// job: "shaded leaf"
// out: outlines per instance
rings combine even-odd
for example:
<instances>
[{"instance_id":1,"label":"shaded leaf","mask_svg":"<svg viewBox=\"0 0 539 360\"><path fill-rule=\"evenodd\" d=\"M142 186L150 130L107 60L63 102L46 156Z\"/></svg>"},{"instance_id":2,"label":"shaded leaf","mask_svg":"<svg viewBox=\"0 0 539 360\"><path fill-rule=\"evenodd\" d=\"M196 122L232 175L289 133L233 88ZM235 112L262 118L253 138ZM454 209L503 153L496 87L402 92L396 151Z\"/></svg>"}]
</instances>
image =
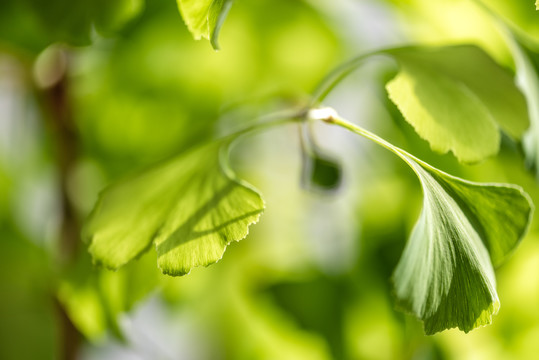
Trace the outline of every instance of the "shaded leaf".
<instances>
[{"instance_id":1,"label":"shaded leaf","mask_svg":"<svg viewBox=\"0 0 539 360\"><path fill-rule=\"evenodd\" d=\"M529 197L518 187L509 185L474 183L448 175L420 161L415 160L402 153L421 181L424 195L423 209L394 274L395 289L400 306L424 321L425 331L429 334L455 327L467 332L479 326L490 324L499 307L493 264L498 265L513 251L524 234L531 219L532 207Z\"/></svg>"},{"instance_id":2,"label":"shaded leaf","mask_svg":"<svg viewBox=\"0 0 539 360\"><path fill-rule=\"evenodd\" d=\"M214 49L219 49L218 38L220 29L232 5L233 0L177 0L178 6L182 16L190 32L196 40L203 38L209 39Z\"/></svg>"},{"instance_id":3,"label":"shaded leaf","mask_svg":"<svg viewBox=\"0 0 539 360\"><path fill-rule=\"evenodd\" d=\"M228 244L242 239L247 235L249 225L257 222L264 208L264 203L258 192L248 184L236 178L228 166L226 151L228 144L221 141L202 146L141 174L105 189L101 195L84 229L85 236L90 242L89 250L95 261L113 269L122 266L155 244L158 256L158 265L164 274L185 275L194 267L211 265L221 258Z\"/></svg>"},{"instance_id":4,"label":"shaded leaf","mask_svg":"<svg viewBox=\"0 0 539 360\"><path fill-rule=\"evenodd\" d=\"M425 332L429 334L455 327L467 332L479 326L490 324L499 307L493 264L498 266L514 250L526 232L533 213L533 205L529 197L520 187L508 184L478 183L468 181L452 176L437 169L375 135L338 117L336 113L330 109L325 111L320 119L343 127L375 142L396 154L414 170L422 185L424 197L422 210L393 275L395 291L400 307L416 316L424 322Z\"/></svg>"},{"instance_id":5,"label":"shaded leaf","mask_svg":"<svg viewBox=\"0 0 539 360\"><path fill-rule=\"evenodd\" d=\"M450 151L462 162L476 162L497 153L500 142L499 127L512 137L518 140L528 125L527 107L524 98L513 82L511 75L495 63L486 53L474 46L452 46L440 48L403 48L386 52L399 62L400 70L396 77L387 84L387 90L391 99L420 136L429 142L433 150L443 153Z\"/></svg>"}]
</instances>

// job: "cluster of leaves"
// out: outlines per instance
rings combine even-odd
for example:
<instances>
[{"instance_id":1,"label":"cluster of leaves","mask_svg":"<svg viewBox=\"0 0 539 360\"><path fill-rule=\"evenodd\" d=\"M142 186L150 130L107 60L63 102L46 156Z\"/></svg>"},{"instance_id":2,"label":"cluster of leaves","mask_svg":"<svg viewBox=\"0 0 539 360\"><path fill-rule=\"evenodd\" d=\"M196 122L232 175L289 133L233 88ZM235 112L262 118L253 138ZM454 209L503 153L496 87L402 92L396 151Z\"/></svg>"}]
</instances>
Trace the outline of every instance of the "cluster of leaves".
<instances>
[{"instance_id":1,"label":"cluster of leaves","mask_svg":"<svg viewBox=\"0 0 539 360\"><path fill-rule=\"evenodd\" d=\"M424 194L423 208L392 278L399 307L423 320L428 335L454 326L467 332L478 326L489 324L499 307L494 271L516 247L527 230L533 210L532 202L519 186L468 182L441 171L361 128L341 119L334 112L312 111L324 97L315 95L310 106L288 120L306 122L319 120L348 129L389 149L409 165L419 178ZM210 265L220 260L228 245L247 236L250 225L258 221L265 205L260 193L251 185L236 177L229 164L228 156L229 146L244 132L196 147L146 171L110 186L103 191L85 226L83 235L96 262L117 270L155 245L158 266L163 273L176 276L188 274L193 267ZM389 96L420 137L428 141L435 152L452 152L462 163L475 163L498 153L503 132L514 141L522 140L529 165L538 169L539 149L539 45L511 26L502 24L512 48L518 73L520 90L515 86L512 75L502 68L480 49L474 46L456 46L435 48L409 47L379 51L374 54L388 56L399 64L399 72L386 86ZM77 44L89 43L92 27L105 34L116 31L137 15L143 5L142 0L105 1L99 7L86 1L78 2L79 16L64 18L62 23L49 26L70 3L59 1L54 8L29 0L4 5L17 8L3 13L36 15L20 23L37 36L25 47L38 51L54 39ZM234 0L177 0L179 10L194 39L207 38L217 50L219 31ZM307 187L330 189L340 182L340 167L315 147L306 152L304 178ZM319 93L325 94L362 62L364 55L331 75ZM0 7L0 33L9 39L17 34L8 31L19 18L2 19ZM41 30L51 28L57 32L53 34ZM72 291L66 287L64 293Z\"/></svg>"},{"instance_id":2,"label":"cluster of leaves","mask_svg":"<svg viewBox=\"0 0 539 360\"><path fill-rule=\"evenodd\" d=\"M333 112L306 109L302 121L321 120L344 127L385 147L403 159L417 175L423 187L424 198L423 209L393 276L399 307L423 320L428 334L455 327L467 332L478 326L489 324L499 307L494 271L516 247L527 230L533 210L532 202L520 187L512 185L474 183L446 174L369 132L341 119ZM148 171L107 188L102 194L85 227L85 235L95 260L112 269L120 267L154 245L158 255L158 265L164 274L185 275L195 266L208 266L221 258L228 244L245 238L250 225L257 222L264 208L262 197L252 186L236 178L228 164L228 147L237 135L194 149ZM537 160L538 108L532 100L527 104L510 75L481 50L473 46L453 46L438 48L409 47L376 52L396 60L400 67L398 74L386 85L389 96L419 135L430 143L432 150L442 153L450 151L463 163L475 163L499 152L502 131L517 142L528 127L528 109L532 122L525 141L525 149L531 163ZM215 49L220 28L232 1L198 1L178 0L179 8L194 38L208 38ZM532 51L513 35L514 51L524 93L532 98L539 93L539 83ZM338 166L315 151L307 154L310 165L304 173L307 180L327 188L338 182ZM357 59L330 76L329 89L360 63ZM332 178L320 183L316 171L321 166L333 170Z\"/></svg>"},{"instance_id":3,"label":"cluster of leaves","mask_svg":"<svg viewBox=\"0 0 539 360\"><path fill-rule=\"evenodd\" d=\"M489 324L499 307L494 270L516 247L527 230L533 210L532 202L520 187L512 185L474 183L446 174L376 136L339 118L334 112L321 109L311 109L300 113L289 121L323 121L340 126L366 137L385 147L403 159L416 173L423 187L424 197L423 209L393 276L399 306L424 321L426 333L431 334L448 328L457 327L466 332L478 326ZM195 266L207 266L219 260L230 242L241 240L247 235L249 226L257 221L265 206L260 194L248 184L236 178L228 165L227 148L238 135L196 148L148 171L107 188L102 194L86 225L85 235L94 259L115 270L137 256L153 244L157 250L159 267L165 274L185 275ZM440 48L404 48L378 52L392 58L400 64L400 72L387 85L389 96L414 128L438 152L452 151L462 162L476 162L497 153L500 145L500 129L517 140L528 127L526 102L509 74L476 46L453 46ZM321 165L335 169L331 162L316 154L310 175L316 182L316 167ZM339 72L349 72L346 67Z\"/></svg>"}]
</instances>

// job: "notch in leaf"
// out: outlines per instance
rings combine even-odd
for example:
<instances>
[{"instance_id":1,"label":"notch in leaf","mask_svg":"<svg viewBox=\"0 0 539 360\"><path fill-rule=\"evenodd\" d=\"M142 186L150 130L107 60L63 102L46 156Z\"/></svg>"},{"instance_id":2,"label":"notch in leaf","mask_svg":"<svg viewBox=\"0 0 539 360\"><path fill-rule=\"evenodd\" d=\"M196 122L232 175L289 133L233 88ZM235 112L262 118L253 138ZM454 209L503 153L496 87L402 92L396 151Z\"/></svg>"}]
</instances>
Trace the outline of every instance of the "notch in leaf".
<instances>
[{"instance_id":1,"label":"notch in leaf","mask_svg":"<svg viewBox=\"0 0 539 360\"><path fill-rule=\"evenodd\" d=\"M224 140L201 146L145 172L106 188L100 195L98 201L85 226L82 236L90 242L89 249L94 261L114 270L140 255L154 243L158 256L158 267L167 275L186 275L193 267L210 265L220 260L227 246L233 241L239 241L247 236L249 226L257 222L264 209L264 202L259 193L249 184L237 178L229 167L227 154L229 142Z\"/></svg>"},{"instance_id":2,"label":"notch in leaf","mask_svg":"<svg viewBox=\"0 0 539 360\"><path fill-rule=\"evenodd\" d=\"M196 40L203 38L208 39L215 50L219 49L218 39L220 30L232 5L233 0L177 0L179 10L190 32Z\"/></svg>"}]
</instances>

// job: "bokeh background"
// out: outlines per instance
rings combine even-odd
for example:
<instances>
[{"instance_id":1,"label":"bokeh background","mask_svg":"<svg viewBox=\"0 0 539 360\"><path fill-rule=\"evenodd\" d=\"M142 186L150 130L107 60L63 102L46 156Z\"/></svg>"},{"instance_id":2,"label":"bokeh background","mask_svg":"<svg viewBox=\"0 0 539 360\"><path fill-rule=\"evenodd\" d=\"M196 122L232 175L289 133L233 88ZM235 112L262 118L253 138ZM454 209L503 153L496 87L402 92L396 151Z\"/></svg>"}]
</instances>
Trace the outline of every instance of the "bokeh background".
<instances>
[{"instance_id":1,"label":"bokeh background","mask_svg":"<svg viewBox=\"0 0 539 360\"><path fill-rule=\"evenodd\" d=\"M485 359L534 359L539 353L539 234L536 220L514 256L496 272L501 308L492 325L465 334L454 329L426 337L418 320L395 310L390 277L419 213L422 197L419 183L410 169L392 154L355 135L321 124L314 129L319 145L342 164L343 180L339 190L330 193L310 192L300 186L302 159L297 125L288 125L246 138L232 151L234 168L263 193L268 208L245 240L231 245L217 265L193 270L187 277L173 278L160 275L153 250L116 272L94 267L82 241L74 247L61 240L80 227L92 207L98 192L107 184L186 149L251 124L267 113L301 106L327 72L352 56L379 48L412 44L476 43L511 72L514 66L504 41L490 16L471 0L275 0L236 0L221 32L219 53L206 41L194 41L180 17L174 0L67 1L1 0L0 5L0 359L61 359L68 349L78 359ZM434 155L388 100L383 85L395 72L393 63L375 58L340 84L324 102L344 116L447 172L472 180L521 184L539 205L539 188L531 172L526 171L520 146L505 138L499 155L474 166L461 165L450 155ZM539 39L539 19L532 0L492 0L487 6L531 36Z\"/></svg>"}]
</instances>

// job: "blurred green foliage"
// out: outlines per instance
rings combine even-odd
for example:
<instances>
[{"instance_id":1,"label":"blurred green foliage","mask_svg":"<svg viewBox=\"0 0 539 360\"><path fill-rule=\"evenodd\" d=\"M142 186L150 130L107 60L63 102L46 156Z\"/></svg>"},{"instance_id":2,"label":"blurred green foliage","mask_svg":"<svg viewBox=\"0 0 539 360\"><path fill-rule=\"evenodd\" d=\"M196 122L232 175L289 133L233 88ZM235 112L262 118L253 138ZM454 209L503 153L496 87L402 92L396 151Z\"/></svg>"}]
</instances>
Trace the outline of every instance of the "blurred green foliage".
<instances>
[{"instance_id":1,"label":"blurred green foliage","mask_svg":"<svg viewBox=\"0 0 539 360\"><path fill-rule=\"evenodd\" d=\"M59 0L51 2L46 2L39 0L23 0L21 1L3 1L0 5L0 37L2 41L29 52L35 54L54 42L66 42L73 45L89 45L91 41L91 34L94 29L104 35L113 35L140 13L144 6L144 0L121 0L109 1L103 0L93 1L85 0L74 3L67 0Z\"/></svg>"},{"instance_id":2,"label":"blurred green foliage","mask_svg":"<svg viewBox=\"0 0 539 360\"><path fill-rule=\"evenodd\" d=\"M172 0L138 1L0 1L0 359L59 359L61 339L57 307L61 304L84 337L80 352L82 359L113 358L116 350L127 358L245 359L394 359L533 358L539 351L539 310L539 251L536 225L506 265L497 270L498 294L503 303L493 325L465 334L452 330L426 338L419 322L396 311L389 280L420 210L421 191L412 172L390 156L346 135L336 135L326 128L316 129L320 144L343 162L343 179L339 191L332 195L304 193L298 186L301 176L301 152L295 125L247 140L232 152L234 169L264 193L269 207L261 223L252 228L249 240L229 247L225 259L208 269L196 269L188 277L170 278L159 275L153 251L115 273L92 266L83 243L72 262L63 265L56 249L61 214L58 210L55 135L42 106L47 91L33 84L35 58L52 43L67 52L69 97L79 139L77 164L70 174L68 188L80 222L86 217L100 189L106 184L248 123L272 110L300 106L325 73L340 62L368 47L366 39L385 47L377 28L360 35L350 23L381 21L405 43L476 43L510 69L514 66L502 37L497 35L487 15L469 1L345 1L335 2L288 0L236 1L220 34L221 52L214 52L209 43L193 41ZM361 83L352 77L327 102L402 147L450 173L476 181L495 181L521 184L538 204L539 192L534 178L523 167L523 157L514 141L502 137L500 154L475 166L461 166L450 156L435 155L398 113L367 73ZM487 4L534 38L539 35L533 1L498 1ZM356 90L363 85L372 96Z\"/></svg>"}]
</instances>

